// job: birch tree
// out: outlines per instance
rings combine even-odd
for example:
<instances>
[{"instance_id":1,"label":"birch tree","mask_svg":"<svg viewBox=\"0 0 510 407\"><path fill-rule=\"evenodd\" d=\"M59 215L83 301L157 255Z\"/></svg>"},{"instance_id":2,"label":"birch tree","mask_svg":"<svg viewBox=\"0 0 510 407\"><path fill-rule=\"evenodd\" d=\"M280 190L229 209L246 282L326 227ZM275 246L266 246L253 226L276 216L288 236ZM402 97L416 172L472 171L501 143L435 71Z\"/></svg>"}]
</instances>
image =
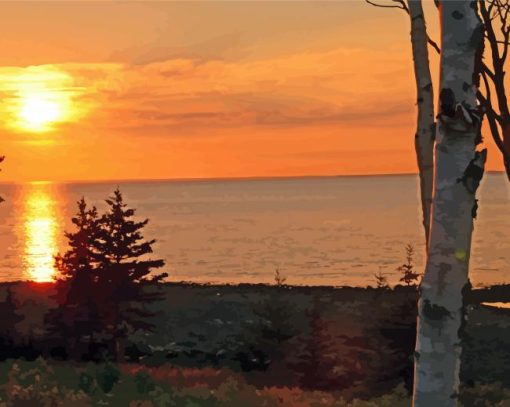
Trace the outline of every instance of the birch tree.
<instances>
[{"instance_id":1,"label":"birch tree","mask_svg":"<svg viewBox=\"0 0 510 407\"><path fill-rule=\"evenodd\" d=\"M406 4L405 0L393 0L384 3L365 0L370 4L377 7L401 9L407 13L410 19L412 51L417 100L417 120L414 140L420 181L420 192L425 239L427 243L429 235L430 211L432 199L433 177L433 150L435 131L434 108L434 97L429 62L428 43L438 51L438 45L430 39L427 33L425 18L422 6L422 0L408 0Z\"/></svg>"},{"instance_id":2,"label":"birch tree","mask_svg":"<svg viewBox=\"0 0 510 407\"><path fill-rule=\"evenodd\" d=\"M435 131L433 89L429 63L428 46L428 38L421 0L408 0L408 7L411 26L411 38L416 86L417 98L417 124L415 142L416 153L419 170L421 202L426 245L428 245L430 225L430 215L433 185L433 151Z\"/></svg>"},{"instance_id":3,"label":"birch tree","mask_svg":"<svg viewBox=\"0 0 510 407\"><path fill-rule=\"evenodd\" d=\"M457 405L461 346L460 332L464 321L463 290L467 285L473 223L477 207L475 195L483 174L487 151L475 151L480 139L481 116L476 100L483 47L483 25L477 13L476 1L466 0L449 0L441 2L441 54L439 110L436 136L434 170L434 185L429 244L425 273L420 288L421 293L418 305L418 321L415 360L415 378L413 400L415 407L435 406L448 407Z\"/></svg>"},{"instance_id":4,"label":"birch tree","mask_svg":"<svg viewBox=\"0 0 510 407\"><path fill-rule=\"evenodd\" d=\"M440 53L439 47L431 41L427 34L420 0L388 0L383 4L365 0L371 4L382 7L399 8L407 12L411 20L411 36L418 103L416 150L420 172L421 199L429 253L421 289L415 362L415 385L413 398L415 406L453 406L457 404L461 345L460 333L464 321L463 290L467 283L473 223L477 208L476 192L485 167L486 150L476 151L476 147L481 141L481 123L485 112L492 136L503 157L507 175L510 180L510 115L506 96L504 67L510 43L510 6L508 0L463 0L436 2L442 9L441 23L442 29L441 89L434 168L428 167L434 142L433 134L426 136L426 123L433 122L434 107L432 94L426 93L425 85L430 77L429 64L425 39ZM484 35L489 45L490 65L482 61ZM434 195L430 223L427 212L431 207L426 198ZM483 88L479 89L480 73L483 80ZM475 104L478 96L482 109Z\"/></svg>"}]
</instances>

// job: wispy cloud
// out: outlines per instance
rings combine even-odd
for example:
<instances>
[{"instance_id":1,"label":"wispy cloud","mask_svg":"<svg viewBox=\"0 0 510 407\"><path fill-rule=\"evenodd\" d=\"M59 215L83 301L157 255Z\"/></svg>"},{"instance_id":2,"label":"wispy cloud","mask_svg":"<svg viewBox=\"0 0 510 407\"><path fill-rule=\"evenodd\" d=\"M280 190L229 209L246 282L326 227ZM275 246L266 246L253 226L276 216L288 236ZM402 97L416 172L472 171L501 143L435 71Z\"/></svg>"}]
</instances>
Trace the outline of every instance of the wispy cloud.
<instances>
[{"instance_id":1,"label":"wispy cloud","mask_svg":"<svg viewBox=\"0 0 510 407\"><path fill-rule=\"evenodd\" d=\"M94 126L107 129L144 129L144 136L153 128L167 128L195 129L217 127L253 126L294 127L336 123L348 126L390 126L397 123L399 117L412 111L412 89L406 82L395 77L401 73L405 59L399 49L371 52L361 49L338 49L333 51L303 53L262 60L233 62L179 58L141 65L113 63L79 64L62 64L37 68L49 72L46 85L57 87L60 92L74 92L73 100L78 105L83 105L90 114L85 120L94 122ZM0 73L0 91L15 92L16 83L33 68L4 68ZM361 69L366 66L382 66L377 75L372 75Z\"/></svg>"}]
</instances>

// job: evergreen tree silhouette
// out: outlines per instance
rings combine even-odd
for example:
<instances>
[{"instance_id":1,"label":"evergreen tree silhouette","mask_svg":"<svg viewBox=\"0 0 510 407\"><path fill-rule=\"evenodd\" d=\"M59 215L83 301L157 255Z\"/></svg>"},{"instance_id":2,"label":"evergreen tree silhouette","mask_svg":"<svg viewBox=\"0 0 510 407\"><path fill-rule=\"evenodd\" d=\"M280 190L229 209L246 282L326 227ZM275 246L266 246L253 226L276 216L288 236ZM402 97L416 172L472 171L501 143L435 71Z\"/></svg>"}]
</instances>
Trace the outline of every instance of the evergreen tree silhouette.
<instances>
[{"instance_id":1,"label":"evergreen tree silhouette","mask_svg":"<svg viewBox=\"0 0 510 407\"><path fill-rule=\"evenodd\" d=\"M1 348L0 355L3 360L5 358L16 343L18 339L16 336L16 324L22 321L25 318L17 313L17 307L11 287L7 288L5 301L0 302L0 314L1 318L0 323L0 334Z\"/></svg>"},{"instance_id":2,"label":"evergreen tree silhouette","mask_svg":"<svg viewBox=\"0 0 510 407\"><path fill-rule=\"evenodd\" d=\"M101 326L97 306L96 292L97 274L97 255L95 247L95 241L99 236L99 219L96 207L88 209L84 197L78 203L78 213L71 219L76 228L76 232L66 232L65 235L68 241L69 250L63 255L58 254L55 258L56 268L60 274L56 282L56 293L54 297L57 301L58 307L50 312L47 318L50 332L59 335L67 339L67 353L75 358L79 357L78 350L80 341L87 336L91 343L93 333L101 330Z\"/></svg>"},{"instance_id":3,"label":"evergreen tree silhouette","mask_svg":"<svg viewBox=\"0 0 510 407\"><path fill-rule=\"evenodd\" d=\"M275 286L267 288L268 293L261 302L254 305L253 312L257 319L256 323L249 326L244 334L243 342L249 343L249 350L244 352L239 352L237 356L245 370L267 370L269 367L274 370L277 365L283 364L285 355L285 346L287 342L298 334L298 332L293 325L293 318L295 314L293 305L286 297L285 277L276 269L274 278L275 282Z\"/></svg>"},{"instance_id":4,"label":"evergreen tree silhouette","mask_svg":"<svg viewBox=\"0 0 510 407\"><path fill-rule=\"evenodd\" d=\"M400 271L402 274L400 281L404 282L407 286L416 285L421 274L415 271L414 266L413 260L414 254L414 248L412 244L407 244L405 250L406 248L406 262L397 268L397 271Z\"/></svg>"},{"instance_id":5,"label":"evergreen tree silhouette","mask_svg":"<svg viewBox=\"0 0 510 407\"><path fill-rule=\"evenodd\" d=\"M148 319L155 314L145 309L144 305L161 299L163 295L152 286L166 277L166 273L151 275L152 270L163 267L165 261L148 258L155 240L143 240L142 229L148 224L148 219L141 221L134 221L135 210L127 207L123 200L121 191L117 188L111 197L106 200L108 211L100 217L99 239L94 240L95 250L98 270L97 275L97 293L99 297L99 312L107 332L111 336L117 361L124 361L125 344L128 333L135 330L152 331L154 326Z\"/></svg>"},{"instance_id":6,"label":"evergreen tree silhouette","mask_svg":"<svg viewBox=\"0 0 510 407\"><path fill-rule=\"evenodd\" d=\"M329 332L333 322L326 320L321 310L322 307L319 299L315 298L311 309L307 312L309 320L309 334L302 342L303 346L301 350L297 352L296 356L298 361L289 365L300 375L300 384L302 388L312 390L324 390L324 391L343 388L343 383L344 379L340 373L339 366L344 366L347 361L341 361L337 349L337 344L340 339ZM353 371L352 376L356 375Z\"/></svg>"},{"instance_id":7,"label":"evergreen tree silhouette","mask_svg":"<svg viewBox=\"0 0 510 407\"><path fill-rule=\"evenodd\" d=\"M381 289L390 289L386 275L383 273L381 269L380 268L378 272L374 274L374 277L376 281L376 288Z\"/></svg>"}]
</instances>

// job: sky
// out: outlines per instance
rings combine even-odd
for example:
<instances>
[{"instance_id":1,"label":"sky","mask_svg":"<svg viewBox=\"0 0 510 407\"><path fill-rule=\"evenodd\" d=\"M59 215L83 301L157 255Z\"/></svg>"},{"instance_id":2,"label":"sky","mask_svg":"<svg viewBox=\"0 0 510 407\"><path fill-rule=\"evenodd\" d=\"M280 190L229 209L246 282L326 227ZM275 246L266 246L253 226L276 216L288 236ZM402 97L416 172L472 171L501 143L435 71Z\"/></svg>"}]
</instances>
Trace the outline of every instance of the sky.
<instances>
[{"instance_id":1,"label":"sky","mask_svg":"<svg viewBox=\"0 0 510 407\"><path fill-rule=\"evenodd\" d=\"M412 173L417 171L414 149L415 95L408 18L401 10L374 8L361 0L318 2L293 1L125 2L72 0L65 2L1 2L2 32L0 39L0 122L1 153L7 155L0 176L2 181L151 179ZM425 2L431 35L437 39L437 14L431 0ZM489 170L502 170L499 154L489 142ZM437 77L437 57L432 57L433 75Z\"/></svg>"}]
</instances>

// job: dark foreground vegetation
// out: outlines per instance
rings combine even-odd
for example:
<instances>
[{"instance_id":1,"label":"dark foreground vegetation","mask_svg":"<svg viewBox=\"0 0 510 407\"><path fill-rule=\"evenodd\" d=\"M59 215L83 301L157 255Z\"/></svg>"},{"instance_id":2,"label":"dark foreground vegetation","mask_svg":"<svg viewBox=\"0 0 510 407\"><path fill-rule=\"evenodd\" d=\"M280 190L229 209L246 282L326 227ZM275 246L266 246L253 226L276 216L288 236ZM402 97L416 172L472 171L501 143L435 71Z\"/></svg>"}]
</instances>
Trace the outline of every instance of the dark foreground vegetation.
<instances>
[{"instance_id":1,"label":"dark foreground vegetation","mask_svg":"<svg viewBox=\"0 0 510 407\"><path fill-rule=\"evenodd\" d=\"M126 334L125 354L120 362L108 335L83 336L72 342L48 327L47 319L58 307L55 297L56 284L5 283L0 286L1 330L3 339L0 355L6 362L1 364L0 395L6 406L65 405L63 400L73 400L73 405L208 406L265 405L312 406L316 405L409 406L408 392L411 388L417 292L414 286L398 286L393 289L306 287L254 285L222 286L158 283L161 300L148 305L148 322L154 327L153 332L134 330ZM510 328L510 311L481 305L482 301L496 302L510 299L509 287L503 286L469 292L469 315L465 330L462 372L464 406L495 406L510 398Z\"/></svg>"}]
</instances>

